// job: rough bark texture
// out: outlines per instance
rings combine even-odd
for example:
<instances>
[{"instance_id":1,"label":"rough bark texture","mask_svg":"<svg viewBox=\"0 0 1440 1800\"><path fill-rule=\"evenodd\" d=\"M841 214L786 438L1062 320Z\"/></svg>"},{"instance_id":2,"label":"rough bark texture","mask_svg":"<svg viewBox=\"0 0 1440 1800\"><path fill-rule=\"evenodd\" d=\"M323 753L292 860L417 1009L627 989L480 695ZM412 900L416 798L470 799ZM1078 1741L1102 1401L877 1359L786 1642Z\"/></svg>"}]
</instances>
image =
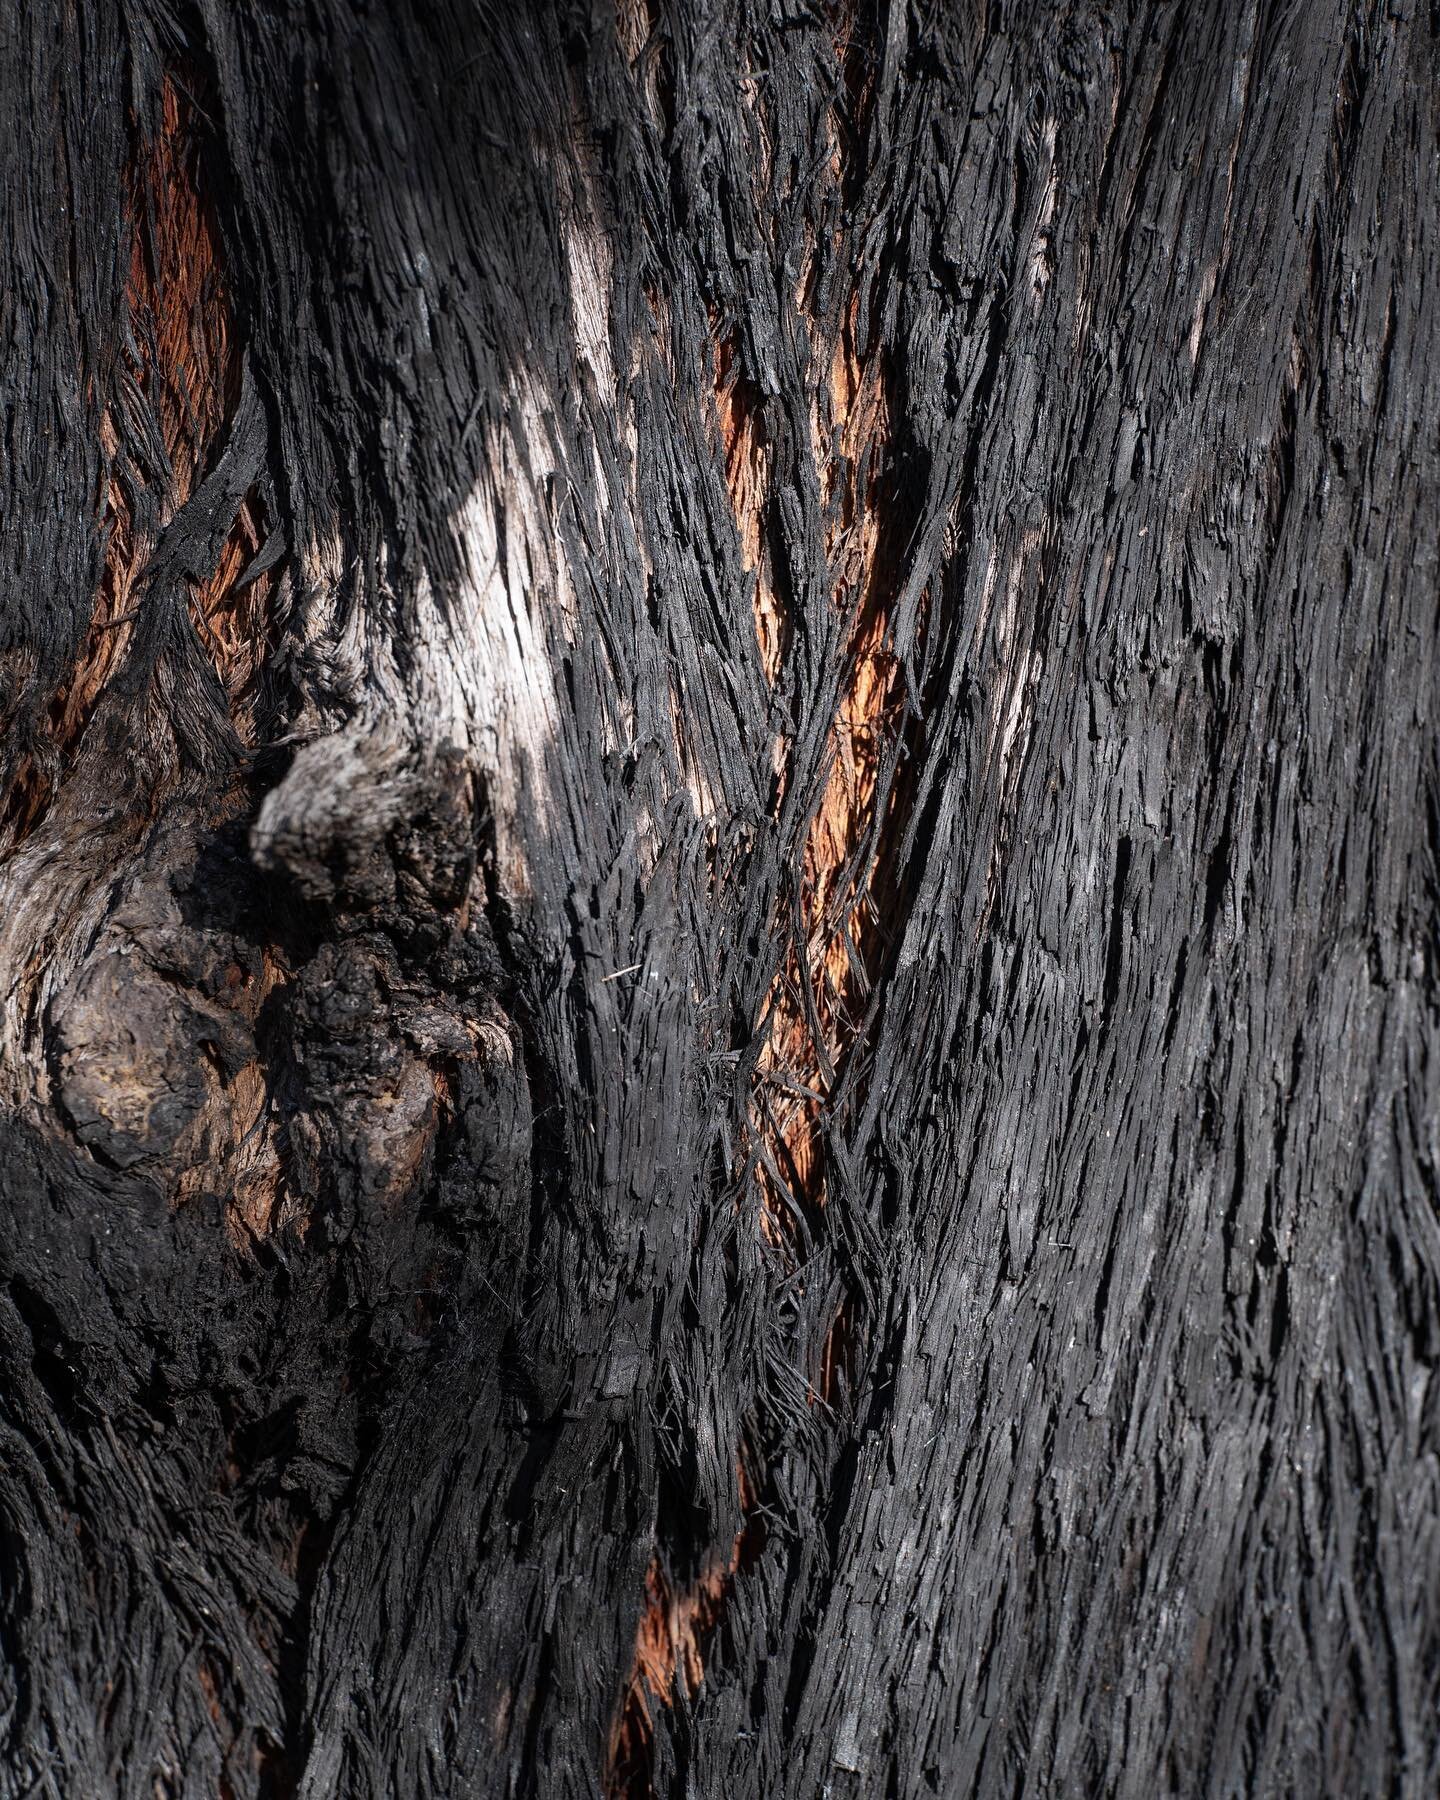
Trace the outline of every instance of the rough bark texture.
<instances>
[{"instance_id":1,"label":"rough bark texture","mask_svg":"<svg viewBox=\"0 0 1440 1800\"><path fill-rule=\"evenodd\" d=\"M617 0L519 9L458 0L65 0L12 8L3 36L4 751L0 924L0 1794L7 1796L415 1796L1432 1795L1440 1785L1440 985L1437 981L1437 541L1440 537L1440 17L1420 0Z\"/></svg>"}]
</instances>

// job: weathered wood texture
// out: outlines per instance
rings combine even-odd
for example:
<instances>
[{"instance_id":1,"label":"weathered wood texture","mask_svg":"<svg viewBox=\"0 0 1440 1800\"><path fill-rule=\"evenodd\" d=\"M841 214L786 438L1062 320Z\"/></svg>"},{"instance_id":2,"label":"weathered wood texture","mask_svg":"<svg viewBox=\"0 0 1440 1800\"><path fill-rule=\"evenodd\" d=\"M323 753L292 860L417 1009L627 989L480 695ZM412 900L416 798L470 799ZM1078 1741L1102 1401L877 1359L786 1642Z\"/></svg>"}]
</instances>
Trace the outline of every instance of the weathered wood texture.
<instances>
[{"instance_id":1,"label":"weathered wood texture","mask_svg":"<svg viewBox=\"0 0 1440 1800\"><path fill-rule=\"evenodd\" d=\"M413 1796L1432 1795L1440 1786L1437 545L1440 534L1440 16L1420 1L623 0L521 8L446 0L69 0L10 8L3 39L4 832L0 872L0 1723L3 1796Z\"/></svg>"}]
</instances>

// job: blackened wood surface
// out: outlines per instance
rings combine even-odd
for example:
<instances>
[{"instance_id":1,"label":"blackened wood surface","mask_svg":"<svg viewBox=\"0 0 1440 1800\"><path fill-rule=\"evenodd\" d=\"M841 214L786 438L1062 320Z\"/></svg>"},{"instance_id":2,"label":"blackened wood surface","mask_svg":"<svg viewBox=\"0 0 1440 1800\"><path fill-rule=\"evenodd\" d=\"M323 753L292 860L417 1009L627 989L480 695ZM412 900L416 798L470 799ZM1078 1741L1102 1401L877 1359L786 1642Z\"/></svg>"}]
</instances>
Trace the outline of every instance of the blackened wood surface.
<instances>
[{"instance_id":1,"label":"blackened wood surface","mask_svg":"<svg viewBox=\"0 0 1440 1800\"><path fill-rule=\"evenodd\" d=\"M1431 1795L1440 1781L1440 1579L1436 644L1440 450L1440 17L1420 0L1063 4L625 0L528 9L444 0L76 0L11 9L3 36L4 863L0 863L0 1645L0 1794L74 1796Z\"/></svg>"}]
</instances>

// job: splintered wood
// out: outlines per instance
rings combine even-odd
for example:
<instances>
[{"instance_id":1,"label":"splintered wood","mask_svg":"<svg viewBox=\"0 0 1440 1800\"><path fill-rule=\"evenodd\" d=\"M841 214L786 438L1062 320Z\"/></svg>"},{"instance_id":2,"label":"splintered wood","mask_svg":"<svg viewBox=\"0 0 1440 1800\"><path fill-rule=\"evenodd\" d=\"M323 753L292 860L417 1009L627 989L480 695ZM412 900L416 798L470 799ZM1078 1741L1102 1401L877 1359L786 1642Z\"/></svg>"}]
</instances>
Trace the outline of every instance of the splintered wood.
<instances>
[{"instance_id":1,"label":"splintered wood","mask_svg":"<svg viewBox=\"0 0 1440 1800\"><path fill-rule=\"evenodd\" d=\"M799 876L797 941L771 991L769 1035L760 1062L767 1142L774 1156L761 1162L760 1179L768 1230L777 1231L790 1210L778 1201L773 1184L782 1180L799 1206L824 1206L826 1181L820 1137L822 1110L857 1032L868 991L867 953L875 948L875 918L870 896L880 846L873 841L878 773L883 750L895 727L897 665L889 647L889 611L897 573L882 557L882 469L890 419L882 358L865 355L855 340L858 303L852 300L829 370L827 410L818 396L812 409L812 438L826 516L826 551L832 599L846 632L840 693L828 736L828 771L804 841Z\"/></svg>"},{"instance_id":2,"label":"splintered wood","mask_svg":"<svg viewBox=\"0 0 1440 1800\"><path fill-rule=\"evenodd\" d=\"M123 378L101 410L97 429L106 472L100 524L105 553L88 631L48 707L46 722L54 759L44 768L32 761L13 782L4 824L12 843L31 831L47 811L63 769L73 763L98 701L126 662L141 609L146 571L160 535L194 493L219 449L238 394L240 369L214 211L204 193L195 108L173 78L164 85L157 130L138 148L129 172L127 208L130 240L124 295ZM268 645L269 574L242 585L241 577L264 540L259 504L252 495L243 502L210 573L190 583L188 609L195 632L227 695L232 722L243 742L253 741L255 687ZM159 440L166 464L158 471L141 462L135 447Z\"/></svg>"},{"instance_id":3,"label":"splintered wood","mask_svg":"<svg viewBox=\"0 0 1440 1800\"><path fill-rule=\"evenodd\" d=\"M609 1791L616 1795L650 1792L648 1750L653 1731L650 1703L670 1705L677 1683L691 1699L699 1690L703 1676L703 1643L718 1620L738 1557L738 1550L729 1567L714 1568L686 1588L673 1588L658 1559L652 1559L646 1577L644 1606L637 1629L633 1667L611 1742L609 1757Z\"/></svg>"},{"instance_id":4,"label":"splintered wood","mask_svg":"<svg viewBox=\"0 0 1440 1800\"><path fill-rule=\"evenodd\" d=\"M891 647L891 610L902 572L887 518L891 406L884 355L862 329L861 295L852 290L837 326L812 316L808 266L794 297L811 356L810 467L824 523L824 587L843 641L817 796L802 842L790 914L776 921L788 948L770 989L751 1111L759 1230L773 1250L795 1244L795 1220L826 1204L824 1111L862 1026L881 929L874 895L884 853L880 767L900 725L899 665ZM721 328L712 313L715 415L719 449L745 573L752 579L756 645L766 682L777 693L785 682L796 627L778 593L770 542L776 470L758 393L746 376L738 332ZM608 1780L612 1796L653 1793L647 1746L653 1733L650 1703L669 1705L678 1688L694 1696L703 1678L706 1645L741 1557L743 1531L727 1564L683 1590L673 1589L657 1559L650 1567L631 1672L610 1749ZM850 1323L842 1306L826 1332L814 1398L829 1400L838 1391L849 1353ZM787 731L774 744L776 812L791 784L808 773L796 769ZM864 104L859 60L837 45L850 103ZM833 121L827 177L838 186L846 175L839 123ZM747 1513L754 1500L741 1476Z\"/></svg>"},{"instance_id":5,"label":"splintered wood","mask_svg":"<svg viewBox=\"0 0 1440 1800\"><path fill-rule=\"evenodd\" d=\"M202 185L201 152L193 106L172 79L164 87L161 128L137 166L133 203L134 233L127 295L137 360L136 377L157 418L170 463L170 492L157 523L161 526L192 496L216 450L239 393L240 361L225 282L217 224ZM265 574L242 588L239 578L264 541L257 500L243 502L211 574L191 585L191 620L229 698L232 719L244 740L253 734L253 687L266 654L269 580Z\"/></svg>"}]
</instances>

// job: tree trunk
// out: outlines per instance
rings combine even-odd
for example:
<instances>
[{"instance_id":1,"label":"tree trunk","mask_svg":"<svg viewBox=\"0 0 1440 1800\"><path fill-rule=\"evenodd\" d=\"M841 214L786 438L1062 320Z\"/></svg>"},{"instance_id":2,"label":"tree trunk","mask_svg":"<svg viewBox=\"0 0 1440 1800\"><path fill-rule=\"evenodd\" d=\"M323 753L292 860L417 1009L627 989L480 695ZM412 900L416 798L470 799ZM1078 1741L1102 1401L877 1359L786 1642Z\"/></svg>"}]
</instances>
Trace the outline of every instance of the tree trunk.
<instances>
[{"instance_id":1,"label":"tree trunk","mask_svg":"<svg viewBox=\"0 0 1440 1800\"><path fill-rule=\"evenodd\" d=\"M1440 1786L1440 770L1435 726L1440 518L1440 12L1416 0L559 0L527 10L463 0L68 0L12 9L4 44L5 543L0 991L0 1795L189 1797L569 1796L1432 1795Z\"/></svg>"}]
</instances>

